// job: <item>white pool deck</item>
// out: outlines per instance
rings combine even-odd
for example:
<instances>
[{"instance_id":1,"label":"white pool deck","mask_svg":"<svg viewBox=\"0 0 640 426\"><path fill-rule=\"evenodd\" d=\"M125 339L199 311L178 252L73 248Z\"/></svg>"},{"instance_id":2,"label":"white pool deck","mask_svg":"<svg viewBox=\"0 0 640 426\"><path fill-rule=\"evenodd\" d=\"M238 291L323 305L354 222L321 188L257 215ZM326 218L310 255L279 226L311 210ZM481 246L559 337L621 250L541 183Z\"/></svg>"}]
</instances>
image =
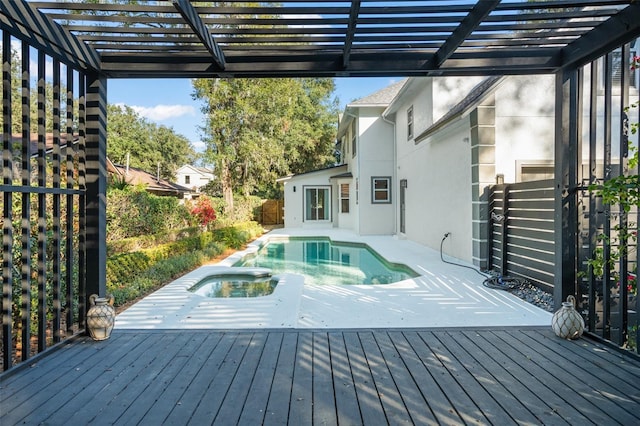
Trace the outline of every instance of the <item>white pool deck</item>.
<instances>
[{"instance_id":1,"label":"white pool deck","mask_svg":"<svg viewBox=\"0 0 640 426\"><path fill-rule=\"evenodd\" d=\"M348 231L333 229L323 230L277 229L263 236L248 246L246 250L235 254L215 265L203 266L176 280L138 302L117 316L115 327L119 329L250 329L273 328L370 328L520 326L550 326L552 314L523 301L505 291L490 289L483 285L483 277L473 270L448 264L441 261L439 252L416 243L391 236L358 236ZM422 275L417 278L386 285L304 285L302 276L283 273L273 294L256 298L208 298L190 293L186 290L206 276L227 268L247 253L255 250L264 240L274 236L328 236L334 241L362 242L366 244L390 261L406 264ZM458 261L444 256L447 260Z\"/></svg>"}]
</instances>

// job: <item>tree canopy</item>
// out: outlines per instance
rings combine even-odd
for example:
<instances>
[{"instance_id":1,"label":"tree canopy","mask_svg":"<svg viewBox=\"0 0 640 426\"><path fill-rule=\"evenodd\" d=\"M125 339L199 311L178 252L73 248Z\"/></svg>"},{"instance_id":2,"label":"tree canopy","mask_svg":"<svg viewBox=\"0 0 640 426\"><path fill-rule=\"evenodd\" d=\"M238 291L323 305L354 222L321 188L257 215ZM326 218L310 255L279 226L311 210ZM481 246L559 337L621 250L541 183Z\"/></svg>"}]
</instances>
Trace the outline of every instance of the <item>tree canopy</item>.
<instances>
[{"instance_id":1,"label":"tree canopy","mask_svg":"<svg viewBox=\"0 0 640 426\"><path fill-rule=\"evenodd\" d=\"M275 179L291 173L299 173L334 164L336 160L334 152L337 100L333 98L334 82L330 79L312 78L246 79L198 79L193 81L194 98L203 101L203 112L205 116L205 125L201 128L206 146L204 157L207 162L215 165L225 199L232 210L232 193L247 195L273 196L279 192Z\"/></svg>"},{"instance_id":2,"label":"tree canopy","mask_svg":"<svg viewBox=\"0 0 640 426\"><path fill-rule=\"evenodd\" d=\"M129 165L154 174L160 164L160 176L165 179L173 180L175 171L182 165L194 162L196 154L190 142L185 137L174 132L172 128L153 123L140 116L135 110L128 106L114 105L108 105L108 111L107 132L108 136L107 145L107 155L114 163L124 165L129 153Z\"/></svg>"}]
</instances>

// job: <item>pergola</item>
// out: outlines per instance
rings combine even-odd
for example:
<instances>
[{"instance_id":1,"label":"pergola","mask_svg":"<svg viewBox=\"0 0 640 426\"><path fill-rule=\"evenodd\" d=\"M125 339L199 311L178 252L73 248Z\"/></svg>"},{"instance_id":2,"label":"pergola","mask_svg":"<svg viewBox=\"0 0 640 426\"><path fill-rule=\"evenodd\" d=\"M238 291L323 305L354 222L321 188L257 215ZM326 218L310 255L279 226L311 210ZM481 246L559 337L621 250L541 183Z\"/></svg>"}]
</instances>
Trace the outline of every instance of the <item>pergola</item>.
<instances>
[{"instance_id":1,"label":"pergola","mask_svg":"<svg viewBox=\"0 0 640 426\"><path fill-rule=\"evenodd\" d=\"M555 228L557 273L555 291L557 305L576 290L578 157L582 137L578 129L582 118L581 67L640 36L640 3L632 0L533 1L495 0L425 1L288 1L280 3L207 2L183 0L109 1L100 2L11 0L0 3L0 25L3 53L3 266L3 326L4 368L10 367L11 305L13 261L12 197L22 197L26 202L32 194L51 194L55 197L77 197L80 240L77 253L66 253L78 259L78 308L81 325L84 317L86 295L106 292L106 97L109 78L169 78L428 76L500 75L553 73L557 74ZM79 129L67 127L66 134L79 134L78 156L68 161L81 163L78 178L67 177L67 187L47 186L44 178L37 187L31 184L28 159L32 157L28 101L23 100L22 129L22 176L13 176L11 136L11 44L16 39L22 44L23 96L34 76L44 85L46 61L54 62L54 81L60 82L60 64L67 68L67 87L78 87L69 99L77 99ZM36 274L43 283L46 270L32 271L23 264L21 289L28 298L29 277ZM38 131L38 162L44 170L46 127L43 122ZM57 129L54 122L54 162L62 163L59 148L62 133L58 114ZM29 54L38 51L38 76L29 75ZM37 253L23 244L23 258L28 259ZM31 237L29 225L22 225L23 242ZM30 217L30 207L22 207L22 218ZM23 329L29 330L29 318L23 319ZM39 246L37 256L44 256L46 248ZM37 111L44 117L44 105ZM29 334L23 331L23 343Z\"/></svg>"}]
</instances>

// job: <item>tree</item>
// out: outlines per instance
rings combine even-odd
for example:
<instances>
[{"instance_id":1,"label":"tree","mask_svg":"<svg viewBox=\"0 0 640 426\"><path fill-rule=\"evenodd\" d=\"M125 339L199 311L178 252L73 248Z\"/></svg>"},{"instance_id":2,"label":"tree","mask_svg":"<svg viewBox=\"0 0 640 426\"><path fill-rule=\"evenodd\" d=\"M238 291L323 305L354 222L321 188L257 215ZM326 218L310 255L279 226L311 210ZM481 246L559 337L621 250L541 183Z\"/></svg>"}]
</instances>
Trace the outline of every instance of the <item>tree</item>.
<instances>
[{"instance_id":1,"label":"tree","mask_svg":"<svg viewBox=\"0 0 640 426\"><path fill-rule=\"evenodd\" d=\"M190 163L195 159L195 153L191 144L184 136L176 134L173 129L165 126L159 126L145 119L129 106L108 105L108 137L107 146L109 158L116 164L125 164L129 154L129 165L155 174L159 163L161 178L173 180L175 171L181 164Z\"/></svg>"},{"instance_id":2,"label":"tree","mask_svg":"<svg viewBox=\"0 0 640 426\"><path fill-rule=\"evenodd\" d=\"M245 195L273 193L276 189L275 178L289 173L307 171L334 163L333 151L337 108L337 101L331 99L334 89L333 79L299 79L283 78L279 79L194 79L194 98L204 101L203 112L206 117L205 126L201 128L206 145L205 159L215 165L228 210L233 211L233 192Z\"/></svg>"}]
</instances>

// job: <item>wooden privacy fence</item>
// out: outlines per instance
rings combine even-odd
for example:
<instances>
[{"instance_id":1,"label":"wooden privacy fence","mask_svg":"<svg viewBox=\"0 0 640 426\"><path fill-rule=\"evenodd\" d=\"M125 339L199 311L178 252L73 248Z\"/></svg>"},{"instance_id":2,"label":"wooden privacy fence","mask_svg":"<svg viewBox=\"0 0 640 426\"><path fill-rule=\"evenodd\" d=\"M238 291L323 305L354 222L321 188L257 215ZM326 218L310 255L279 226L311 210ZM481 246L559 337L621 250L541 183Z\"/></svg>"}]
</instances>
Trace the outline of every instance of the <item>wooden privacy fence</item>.
<instances>
[{"instance_id":1,"label":"wooden privacy fence","mask_svg":"<svg viewBox=\"0 0 640 426\"><path fill-rule=\"evenodd\" d=\"M284 223L284 200L280 199L271 199L263 202L261 209L261 223L264 225L278 225Z\"/></svg>"},{"instance_id":2,"label":"wooden privacy fence","mask_svg":"<svg viewBox=\"0 0 640 426\"><path fill-rule=\"evenodd\" d=\"M499 184L492 187L489 193L489 229L488 236L490 268L505 276L523 278L548 291L552 291L554 280L554 180L542 180L512 184Z\"/></svg>"}]
</instances>

